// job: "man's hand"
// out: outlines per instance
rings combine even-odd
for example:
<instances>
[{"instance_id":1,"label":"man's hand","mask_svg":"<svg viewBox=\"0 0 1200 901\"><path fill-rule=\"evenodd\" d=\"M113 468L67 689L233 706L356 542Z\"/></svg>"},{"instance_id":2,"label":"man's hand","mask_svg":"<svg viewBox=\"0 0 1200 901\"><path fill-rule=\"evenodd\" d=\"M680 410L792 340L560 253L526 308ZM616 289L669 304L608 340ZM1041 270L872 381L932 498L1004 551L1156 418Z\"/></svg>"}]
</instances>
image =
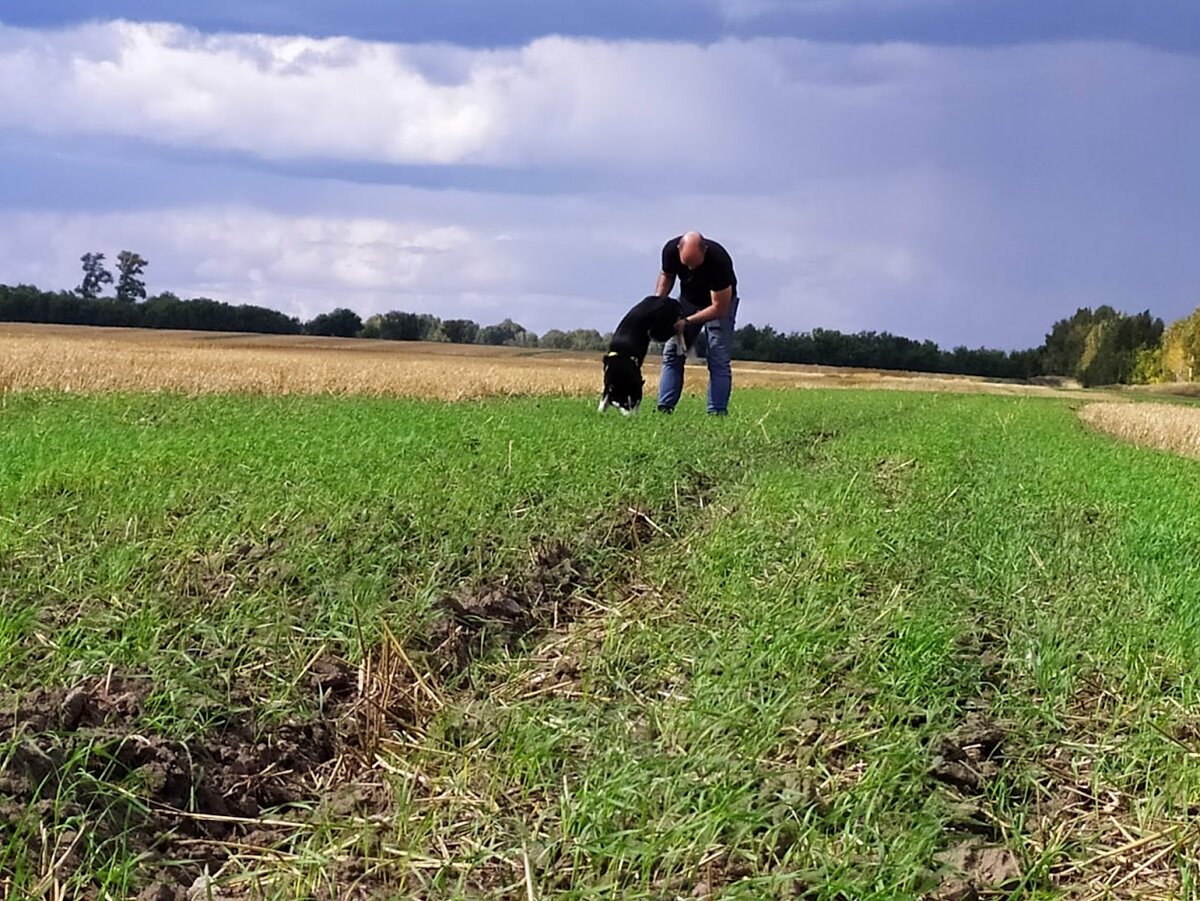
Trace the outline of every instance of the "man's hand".
<instances>
[{"instance_id":1,"label":"man's hand","mask_svg":"<svg viewBox=\"0 0 1200 901\"><path fill-rule=\"evenodd\" d=\"M676 321L674 326L679 345L681 350L686 348L686 338L685 334L688 323L686 319L681 317Z\"/></svg>"}]
</instances>

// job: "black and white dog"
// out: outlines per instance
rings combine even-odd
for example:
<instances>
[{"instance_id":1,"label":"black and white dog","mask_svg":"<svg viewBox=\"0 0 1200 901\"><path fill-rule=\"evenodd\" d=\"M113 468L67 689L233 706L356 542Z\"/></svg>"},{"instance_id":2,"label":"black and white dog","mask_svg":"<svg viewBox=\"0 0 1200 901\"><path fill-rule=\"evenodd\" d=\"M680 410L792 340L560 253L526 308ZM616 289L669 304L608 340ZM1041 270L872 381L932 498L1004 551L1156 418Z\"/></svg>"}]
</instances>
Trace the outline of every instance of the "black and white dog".
<instances>
[{"instance_id":1,"label":"black and white dog","mask_svg":"<svg viewBox=\"0 0 1200 901\"><path fill-rule=\"evenodd\" d=\"M627 415L636 412L642 399L644 380L640 371L651 340L662 342L678 339L674 324L695 309L682 305L678 299L662 296L648 296L633 307L620 322L614 333L608 350L603 359L604 376L602 397L598 408L601 412L610 406L615 406ZM702 325L689 325L685 332L683 354L694 344Z\"/></svg>"}]
</instances>

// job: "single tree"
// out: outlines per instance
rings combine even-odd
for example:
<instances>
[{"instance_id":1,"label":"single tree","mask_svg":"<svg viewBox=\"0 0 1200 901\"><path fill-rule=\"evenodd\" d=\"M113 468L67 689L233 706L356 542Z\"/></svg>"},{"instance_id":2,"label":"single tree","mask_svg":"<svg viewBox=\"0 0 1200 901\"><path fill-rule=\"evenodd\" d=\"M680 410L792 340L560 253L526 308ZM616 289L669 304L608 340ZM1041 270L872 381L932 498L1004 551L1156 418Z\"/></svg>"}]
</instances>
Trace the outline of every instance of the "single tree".
<instances>
[{"instance_id":1,"label":"single tree","mask_svg":"<svg viewBox=\"0 0 1200 901\"><path fill-rule=\"evenodd\" d=\"M145 282L140 278L149 262L137 253L123 250L117 256L117 266L119 274L116 290L117 300L132 302L146 298Z\"/></svg>"},{"instance_id":2,"label":"single tree","mask_svg":"<svg viewBox=\"0 0 1200 901\"><path fill-rule=\"evenodd\" d=\"M113 276L103 265L105 255L101 253L86 253L80 258L84 275L82 282L76 291L79 296L86 300L95 300L99 295L103 285L113 284Z\"/></svg>"}]
</instances>

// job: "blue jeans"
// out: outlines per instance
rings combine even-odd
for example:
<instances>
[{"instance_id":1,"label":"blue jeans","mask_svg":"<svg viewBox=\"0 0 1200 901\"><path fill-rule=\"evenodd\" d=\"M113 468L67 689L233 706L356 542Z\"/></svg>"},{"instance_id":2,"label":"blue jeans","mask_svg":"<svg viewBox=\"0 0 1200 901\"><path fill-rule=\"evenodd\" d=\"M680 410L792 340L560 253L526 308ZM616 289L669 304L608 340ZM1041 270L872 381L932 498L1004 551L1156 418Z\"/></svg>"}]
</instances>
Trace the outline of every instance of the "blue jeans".
<instances>
[{"instance_id":1,"label":"blue jeans","mask_svg":"<svg viewBox=\"0 0 1200 901\"><path fill-rule=\"evenodd\" d=\"M735 296L732 300L728 316L710 321L703 326L702 337L707 338L707 350L706 359L709 372L709 380L707 396L707 411L712 414L726 414L732 387L731 358L732 342L739 299ZM680 351L674 340L665 343L658 399L659 408L673 409L678 402L683 388L685 356Z\"/></svg>"}]
</instances>

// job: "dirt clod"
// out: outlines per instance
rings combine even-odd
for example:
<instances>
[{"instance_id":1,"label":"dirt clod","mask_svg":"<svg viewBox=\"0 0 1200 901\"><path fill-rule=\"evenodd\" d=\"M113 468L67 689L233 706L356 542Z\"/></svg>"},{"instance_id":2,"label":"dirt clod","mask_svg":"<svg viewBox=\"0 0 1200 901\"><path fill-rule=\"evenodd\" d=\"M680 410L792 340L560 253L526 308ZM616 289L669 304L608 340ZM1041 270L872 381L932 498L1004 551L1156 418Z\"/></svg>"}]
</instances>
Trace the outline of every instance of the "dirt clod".
<instances>
[{"instance_id":1,"label":"dirt clod","mask_svg":"<svg viewBox=\"0 0 1200 901\"><path fill-rule=\"evenodd\" d=\"M986 718L976 714L969 714L963 724L945 737L938 743L930 773L933 778L969 794L974 794L982 791L987 781L998 773L1002 762L1002 747L1005 737L1004 731Z\"/></svg>"},{"instance_id":2,"label":"dirt clod","mask_svg":"<svg viewBox=\"0 0 1200 901\"><path fill-rule=\"evenodd\" d=\"M577 562L564 544L554 542L538 550L527 572L522 577L505 579L442 598L439 603L442 613L430 631L428 642L443 678L460 672L477 656L494 647L507 647L534 631L556 627L574 618L576 612L575 595L591 581L586 567Z\"/></svg>"},{"instance_id":3,"label":"dirt clod","mask_svg":"<svg viewBox=\"0 0 1200 901\"><path fill-rule=\"evenodd\" d=\"M951 897L966 898L975 897L979 891L1001 888L1018 880L1021 875L1020 864L1013 852L1006 848L985 846L972 840L953 847L935 856L935 860L945 868L947 874L935 897L941 899ZM948 889L955 889L959 894L947 896L943 893Z\"/></svg>"},{"instance_id":4,"label":"dirt clod","mask_svg":"<svg viewBox=\"0 0 1200 901\"><path fill-rule=\"evenodd\" d=\"M353 695L357 687L357 671L346 662L330 657L321 657L310 668L310 684L323 695L338 700L343 700Z\"/></svg>"}]
</instances>

